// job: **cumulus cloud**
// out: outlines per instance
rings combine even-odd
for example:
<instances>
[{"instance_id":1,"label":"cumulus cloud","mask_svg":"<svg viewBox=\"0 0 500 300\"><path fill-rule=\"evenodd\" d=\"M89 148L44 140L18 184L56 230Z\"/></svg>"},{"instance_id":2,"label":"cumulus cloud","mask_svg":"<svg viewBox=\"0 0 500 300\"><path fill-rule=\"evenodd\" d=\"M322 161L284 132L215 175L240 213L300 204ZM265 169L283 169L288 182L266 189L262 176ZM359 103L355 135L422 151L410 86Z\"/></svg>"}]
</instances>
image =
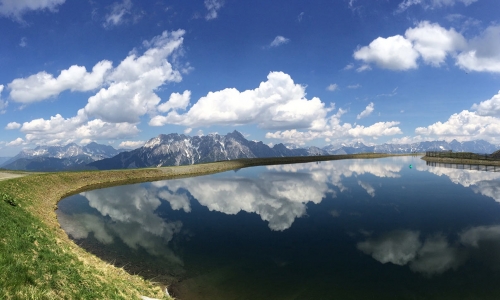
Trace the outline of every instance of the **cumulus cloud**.
<instances>
[{"instance_id":1,"label":"cumulus cloud","mask_svg":"<svg viewBox=\"0 0 500 300\"><path fill-rule=\"evenodd\" d=\"M355 127L348 123L340 124L340 120L334 116L330 120L330 122L326 128L321 131L312 131L312 130L305 132L294 129L291 130L277 131L273 133L270 132L266 134L266 138L283 140L282 141L288 143L294 143L299 145L303 145L307 142L315 139L324 138L332 139L347 138L370 137L375 139L382 136L387 136L399 134L403 134L401 130L398 126L400 122L379 122L369 126L356 125Z\"/></svg>"},{"instance_id":2,"label":"cumulus cloud","mask_svg":"<svg viewBox=\"0 0 500 300\"><path fill-rule=\"evenodd\" d=\"M12 141L7 143L6 146L18 146L24 144L24 140L22 138L18 138Z\"/></svg>"},{"instance_id":3,"label":"cumulus cloud","mask_svg":"<svg viewBox=\"0 0 500 300\"><path fill-rule=\"evenodd\" d=\"M331 139L367 137L375 139L382 136L389 136L403 133L399 127L398 128L399 122L379 122L369 126L356 125L355 127L348 123L340 124L340 119L333 118L329 121L333 121L324 131L309 131L305 132L294 129L274 132L275 133L269 132L266 134L266 138L271 139L278 139L283 141L283 142L303 145L307 142L316 139L323 138L327 138Z\"/></svg>"},{"instance_id":4,"label":"cumulus cloud","mask_svg":"<svg viewBox=\"0 0 500 300\"><path fill-rule=\"evenodd\" d=\"M6 130L10 130L19 129L21 126L22 125L16 122L10 122L10 124L9 122L5 128Z\"/></svg>"},{"instance_id":5,"label":"cumulus cloud","mask_svg":"<svg viewBox=\"0 0 500 300\"><path fill-rule=\"evenodd\" d=\"M469 71L486 72L500 72L500 25L490 26L480 35L470 40L466 51L463 52L458 55L456 64L461 68Z\"/></svg>"},{"instance_id":6,"label":"cumulus cloud","mask_svg":"<svg viewBox=\"0 0 500 300\"><path fill-rule=\"evenodd\" d=\"M357 115L357 119L360 119L369 116L374 110L374 104L372 101L361 113Z\"/></svg>"},{"instance_id":7,"label":"cumulus cloud","mask_svg":"<svg viewBox=\"0 0 500 300\"><path fill-rule=\"evenodd\" d=\"M282 36L276 36L274 40L271 42L269 46L272 47L277 47L284 44L288 43L291 40Z\"/></svg>"},{"instance_id":8,"label":"cumulus cloud","mask_svg":"<svg viewBox=\"0 0 500 300\"><path fill-rule=\"evenodd\" d=\"M301 144L314 139L361 137L369 137L375 139L382 136L388 136L402 133L397 121L379 122L368 126L352 125L347 123L341 124L340 117L347 111L339 109L335 114L328 116L334 109L333 103L328 107L318 98L307 99L304 86L295 83L289 75L282 72L270 72L266 81L261 83L256 89L241 91L231 88L209 93L190 106L189 110L181 112L189 107L190 91L186 91L182 94L178 93L172 93L168 101L157 106L157 114L150 119L149 126L163 126L167 124L186 126L187 134L194 128L206 126L221 125L235 126L250 124L254 124L261 128L279 130L274 132L268 132L265 138L279 139L283 141ZM374 104L370 103L358 117L361 118L369 115L374 109ZM329 89L336 89L338 85L332 84ZM356 85L349 88L356 88L361 85Z\"/></svg>"},{"instance_id":9,"label":"cumulus cloud","mask_svg":"<svg viewBox=\"0 0 500 300\"><path fill-rule=\"evenodd\" d=\"M61 212L57 212L58 220L62 227L65 231L69 235L75 239L84 239L88 237L89 233L93 233L95 238L100 242L106 245L113 243L114 240L108 229L106 228L104 223L102 219L95 215L85 214L67 215Z\"/></svg>"},{"instance_id":10,"label":"cumulus cloud","mask_svg":"<svg viewBox=\"0 0 500 300\"><path fill-rule=\"evenodd\" d=\"M47 10L52 12L56 12L58 6L64 4L65 0L8 0L2 0L0 3L0 15L5 17L9 17L19 22L23 23L22 15L30 11Z\"/></svg>"},{"instance_id":11,"label":"cumulus cloud","mask_svg":"<svg viewBox=\"0 0 500 300\"><path fill-rule=\"evenodd\" d=\"M404 230L398 230L389 232L375 238L371 238L357 244L357 248L364 253L371 256L376 260L384 264L390 263L402 266L409 264L411 271L418 272L427 275L440 274L450 269L455 269L463 263L464 257L460 250L454 247L450 246L446 238L440 234L436 234L428 237L423 244L419 238L420 234L418 231Z\"/></svg>"},{"instance_id":12,"label":"cumulus cloud","mask_svg":"<svg viewBox=\"0 0 500 300\"><path fill-rule=\"evenodd\" d=\"M440 274L450 269L457 269L463 262L463 256L460 250L454 247L450 246L446 238L440 234L436 234L427 238L422 247L417 251L418 258L409 264L411 271L422 273L427 275Z\"/></svg>"},{"instance_id":13,"label":"cumulus cloud","mask_svg":"<svg viewBox=\"0 0 500 300\"><path fill-rule=\"evenodd\" d=\"M456 32L453 28L447 30L436 23L431 23L427 21L422 21L414 28L408 29L405 34L406 38L413 43L413 47L421 56L425 63L427 63L436 66L443 64L448 54L460 49L464 49L467 43L465 39L461 34Z\"/></svg>"},{"instance_id":14,"label":"cumulus cloud","mask_svg":"<svg viewBox=\"0 0 500 300\"><path fill-rule=\"evenodd\" d=\"M259 178L224 178L196 177L183 180L173 180L154 182L153 185L159 188L167 187L168 189L162 189L159 195L171 205L172 209L182 209L188 213L191 209L187 195L187 191L202 205L207 207L211 211L217 211L227 214L236 214L241 211L256 213L265 221L269 222L269 228L276 231L282 231L288 229L296 218L306 215L307 202L320 203L329 189L323 178L317 178L313 175L301 172L289 173L266 172L259 174Z\"/></svg>"},{"instance_id":15,"label":"cumulus cloud","mask_svg":"<svg viewBox=\"0 0 500 300\"><path fill-rule=\"evenodd\" d=\"M113 123L105 122L99 119L88 120L82 109L80 109L76 117L68 118L64 118L58 114L52 117L48 120L42 118L23 123L20 131L26 134L26 142L43 144L48 143L65 143L65 141L77 139L90 139L94 140L105 139L119 139L137 135L139 131L135 124L123 123Z\"/></svg>"},{"instance_id":16,"label":"cumulus cloud","mask_svg":"<svg viewBox=\"0 0 500 300\"><path fill-rule=\"evenodd\" d=\"M154 91L167 82L181 82L182 76L178 70L174 70L171 64L166 60L170 55L182 45L184 32L186 31L180 30L172 32L165 32L149 41L143 42L148 48L141 57L133 53L123 60L107 77L109 84L108 88L103 88L95 95L88 99L88 103L85 107L85 112L89 115L96 117L108 122L139 122L139 117L147 113L152 113L156 111L156 107L161 99L156 95Z\"/></svg>"},{"instance_id":17,"label":"cumulus cloud","mask_svg":"<svg viewBox=\"0 0 500 300\"><path fill-rule=\"evenodd\" d=\"M91 191L79 194L88 200L89 206L98 211L101 215L83 214L66 215L62 212L58 212L58 219L66 232L76 239L86 238L90 232L94 232L94 237L104 244L110 244L114 242L115 238L120 239L132 249L142 248L152 255L165 257L172 263L182 266L182 261L168 248L168 244L175 234L179 233L182 227L182 221L166 221L154 213L156 209L161 203L156 189L149 190L139 186L123 186L118 189L112 188Z\"/></svg>"},{"instance_id":18,"label":"cumulus cloud","mask_svg":"<svg viewBox=\"0 0 500 300\"><path fill-rule=\"evenodd\" d=\"M458 2L462 3L466 6L467 6L479 0L405 0L399 4L397 10L394 12L398 13L402 13L410 7L415 5L419 5L425 9L435 9L448 6L453 6Z\"/></svg>"},{"instance_id":19,"label":"cumulus cloud","mask_svg":"<svg viewBox=\"0 0 500 300\"><path fill-rule=\"evenodd\" d=\"M123 2L116 2L112 4L110 8L110 12L105 16L105 20L103 24L103 27L108 28L113 26L117 26L123 23L126 15L130 15L131 13L132 4L131 0L123 0Z\"/></svg>"},{"instance_id":20,"label":"cumulus cloud","mask_svg":"<svg viewBox=\"0 0 500 300\"><path fill-rule=\"evenodd\" d=\"M88 91L96 89L102 85L106 74L112 67L112 62L104 60L98 63L93 67L92 72L88 72L84 66L73 65L69 69L61 71L60 75L56 78L52 75L44 71L30 76L26 78L17 78L7 85L10 90L10 96L13 101L26 104L41 101L58 95L65 90L78 91Z\"/></svg>"},{"instance_id":21,"label":"cumulus cloud","mask_svg":"<svg viewBox=\"0 0 500 300\"><path fill-rule=\"evenodd\" d=\"M376 260L384 264L387 263L391 263L402 266L415 259L418 250L422 245L419 239L420 233L416 231L402 230L398 230L383 235L377 238L372 238L357 244L357 248L364 253L372 256Z\"/></svg>"},{"instance_id":22,"label":"cumulus cloud","mask_svg":"<svg viewBox=\"0 0 500 300\"><path fill-rule=\"evenodd\" d=\"M470 246L477 248L480 246L480 242L491 241L500 241L500 226L496 225L492 226L480 226L474 227L464 231L460 235L460 240L462 244Z\"/></svg>"},{"instance_id":23,"label":"cumulus cloud","mask_svg":"<svg viewBox=\"0 0 500 300\"><path fill-rule=\"evenodd\" d=\"M161 115L151 118L150 125L155 126L161 126L167 124L175 124L190 127L197 127L215 125L231 125L256 124L262 128L311 128L323 126L324 119L329 110L319 98L306 99L305 86L295 83L289 75L282 72L272 72L267 76L268 80L260 84L258 88L241 92L234 88L229 88L215 92L211 92L201 98L184 114L179 114L176 110L172 111L165 116Z\"/></svg>"},{"instance_id":24,"label":"cumulus cloud","mask_svg":"<svg viewBox=\"0 0 500 300\"><path fill-rule=\"evenodd\" d=\"M418 62L420 58L426 64L436 67L443 65L449 55L453 57L457 66L465 70L483 72L500 72L500 26L489 26L484 32L468 41L453 28L445 29L438 24L427 21L422 21L416 27L407 29L404 36L398 35L386 38L379 37L366 46L357 49L353 55L355 59L360 60L367 64L373 63L379 67L392 70L408 70L418 68Z\"/></svg>"},{"instance_id":25,"label":"cumulus cloud","mask_svg":"<svg viewBox=\"0 0 500 300\"><path fill-rule=\"evenodd\" d=\"M189 104L191 95L191 91L187 90L182 93L184 94L176 93L172 93L168 101L159 105L158 106L157 108L159 112L164 113L177 109L185 110Z\"/></svg>"},{"instance_id":26,"label":"cumulus cloud","mask_svg":"<svg viewBox=\"0 0 500 300\"><path fill-rule=\"evenodd\" d=\"M218 11L223 7L224 3L224 1L222 0L205 0L204 3L205 6L208 11L207 15L205 17L206 20L210 20L214 19L218 17Z\"/></svg>"},{"instance_id":27,"label":"cumulus cloud","mask_svg":"<svg viewBox=\"0 0 500 300\"><path fill-rule=\"evenodd\" d=\"M375 190L372 185L369 184L369 183L358 180L358 184L364 189L365 189L368 194L372 197L376 196L375 195Z\"/></svg>"},{"instance_id":28,"label":"cumulus cloud","mask_svg":"<svg viewBox=\"0 0 500 300\"><path fill-rule=\"evenodd\" d=\"M454 139L461 141L476 139L483 139L493 143L498 143L500 140L498 137L500 134L500 119L492 116L482 116L474 112L463 110L462 112L453 114L446 122L440 122L440 121L426 127L418 127L414 130L416 134L431 137L435 137L447 139L447 140Z\"/></svg>"},{"instance_id":29,"label":"cumulus cloud","mask_svg":"<svg viewBox=\"0 0 500 300\"><path fill-rule=\"evenodd\" d=\"M375 63L378 67L394 70L405 70L418 68L416 61L419 55L417 51L413 47L411 42L400 35L390 37L386 38L379 37L373 41L367 46L362 47L355 51L353 55L355 59L363 61L367 63Z\"/></svg>"},{"instance_id":30,"label":"cumulus cloud","mask_svg":"<svg viewBox=\"0 0 500 300\"><path fill-rule=\"evenodd\" d=\"M8 103L7 101L3 101L1 95L3 91L4 87L4 85L0 85L0 114L6 113L5 112L6 107L7 109Z\"/></svg>"},{"instance_id":31,"label":"cumulus cloud","mask_svg":"<svg viewBox=\"0 0 500 300\"><path fill-rule=\"evenodd\" d=\"M113 68L111 62L103 61L95 65L92 73L86 72L85 67L73 66L63 72L56 78L49 74L42 72L27 78L16 79L8 86L11 90L11 97L17 102L28 103L45 99L56 95L65 90L78 91L85 91L101 87L97 93L89 98L85 107L79 110L75 117L65 118L58 114L48 119L37 119L23 124L20 130L26 134L26 140L30 142L45 143L51 143L68 139L92 139L90 140L128 138L136 135L139 131L136 126L142 115L149 114L154 115L161 100L154 91L169 82L179 82L182 78L179 71L174 69L167 59L182 46L184 31L179 30L172 32L167 31L142 44L146 49L141 56L137 50L132 51L117 67ZM187 91L180 95L173 95L169 101L159 108L162 110L184 108L191 92Z\"/></svg>"},{"instance_id":32,"label":"cumulus cloud","mask_svg":"<svg viewBox=\"0 0 500 300\"><path fill-rule=\"evenodd\" d=\"M145 144L145 141L122 141L118 146L118 148L124 148L135 149L141 147Z\"/></svg>"},{"instance_id":33,"label":"cumulus cloud","mask_svg":"<svg viewBox=\"0 0 500 300\"><path fill-rule=\"evenodd\" d=\"M332 84L328 85L326 89L329 91L334 91L339 89L339 88L337 84Z\"/></svg>"},{"instance_id":34,"label":"cumulus cloud","mask_svg":"<svg viewBox=\"0 0 500 300\"><path fill-rule=\"evenodd\" d=\"M500 117L500 91L495 95L491 98L491 99L483 101L478 104L474 103L471 109L476 111L477 114L481 116L491 116Z\"/></svg>"}]
</instances>

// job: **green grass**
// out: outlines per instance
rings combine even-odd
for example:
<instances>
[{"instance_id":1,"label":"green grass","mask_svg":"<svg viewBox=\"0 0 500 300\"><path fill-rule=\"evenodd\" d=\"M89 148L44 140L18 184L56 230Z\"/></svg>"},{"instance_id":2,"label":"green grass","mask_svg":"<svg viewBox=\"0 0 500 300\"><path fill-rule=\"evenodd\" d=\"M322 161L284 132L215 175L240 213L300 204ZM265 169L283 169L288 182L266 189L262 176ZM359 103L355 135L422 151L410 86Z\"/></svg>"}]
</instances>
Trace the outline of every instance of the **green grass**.
<instances>
[{"instance_id":1,"label":"green grass","mask_svg":"<svg viewBox=\"0 0 500 300\"><path fill-rule=\"evenodd\" d=\"M54 211L55 205L60 198L70 191L92 183L110 181L120 179L129 172L108 172L82 173L59 173L35 175L0 181L0 299L138 299L142 295L163 299L168 299L164 294L161 287L106 263L81 249L69 240L65 233L59 228ZM143 171L146 176L148 171Z\"/></svg>"},{"instance_id":2,"label":"green grass","mask_svg":"<svg viewBox=\"0 0 500 300\"><path fill-rule=\"evenodd\" d=\"M139 299L141 295L164 299L169 299L163 292L164 287L130 274L105 262L82 249L72 242L60 227L55 212L59 200L72 194L86 190L117 185L208 174L259 165L294 163L321 160L386 157L391 155L369 154L324 157L255 159L237 160L188 166L147 169L108 171L93 171L46 173L35 173L22 177L0 181L0 299Z\"/></svg>"}]
</instances>

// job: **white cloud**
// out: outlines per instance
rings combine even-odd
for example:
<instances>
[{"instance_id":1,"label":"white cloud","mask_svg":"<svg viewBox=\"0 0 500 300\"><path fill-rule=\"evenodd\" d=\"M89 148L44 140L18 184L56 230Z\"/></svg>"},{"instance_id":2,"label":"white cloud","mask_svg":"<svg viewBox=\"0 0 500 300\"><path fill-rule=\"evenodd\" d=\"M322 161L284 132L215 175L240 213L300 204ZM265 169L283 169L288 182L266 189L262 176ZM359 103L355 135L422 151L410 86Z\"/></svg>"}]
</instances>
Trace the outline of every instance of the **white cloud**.
<instances>
[{"instance_id":1,"label":"white cloud","mask_svg":"<svg viewBox=\"0 0 500 300\"><path fill-rule=\"evenodd\" d=\"M8 103L7 101L3 101L1 97L2 92L3 92L4 87L5 86L0 84L0 114L6 113L5 112L6 107L7 109Z\"/></svg>"},{"instance_id":2,"label":"white cloud","mask_svg":"<svg viewBox=\"0 0 500 300\"><path fill-rule=\"evenodd\" d=\"M173 32L164 31L161 35L154 38L150 41L145 41L144 46L149 47L140 57L135 54L131 54L120 63L115 69L111 71L107 77L107 82L109 82L109 87L103 88L95 95L88 99L88 103L85 107L85 112L91 116L97 117L107 122L129 122L134 123L139 121L139 117L147 113L154 113L158 104L161 99L156 95L154 91L161 86L168 82L180 82L182 78L180 72L174 69L167 59L173 52L181 47L185 31L178 30Z\"/></svg>"},{"instance_id":3,"label":"white cloud","mask_svg":"<svg viewBox=\"0 0 500 300\"><path fill-rule=\"evenodd\" d=\"M2 0L0 3L0 15L11 18L19 22L24 22L22 19L22 15L30 11L43 10L48 10L52 12L56 12L58 6L63 4L66 0Z\"/></svg>"},{"instance_id":4,"label":"white cloud","mask_svg":"<svg viewBox=\"0 0 500 300\"><path fill-rule=\"evenodd\" d=\"M224 3L224 1L222 0L205 0L204 3L205 6L208 11L207 15L205 17L206 20L210 20L214 19L218 17L218 11L223 7Z\"/></svg>"},{"instance_id":5,"label":"white cloud","mask_svg":"<svg viewBox=\"0 0 500 300\"><path fill-rule=\"evenodd\" d=\"M123 148L134 149L142 147L145 143L145 141L122 141L118 146L118 148Z\"/></svg>"},{"instance_id":6,"label":"white cloud","mask_svg":"<svg viewBox=\"0 0 500 300\"><path fill-rule=\"evenodd\" d=\"M18 138L12 141L7 143L6 146L18 146L24 144L24 140L22 138Z\"/></svg>"},{"instance_id":7,"label":"white cloud","mask_svg":"<svg viewBox=\"0 0 500 300\"><path fill-rule=\"evenodd\" d=\"M453 28L445 29L438 24L427 21L422 21L416 27L407 29L404 36L398 35L386 38L379 37L366 46L357 49L353 55L355 59L360 60L367 64L373 63L382 68L393 70L406 70L418 68L418 59L422 58L424 63L437 67L443 65L448 56L454 57L456 65L464 70L482 72L500 72L500 26L489 26L484 32L468 41Z\"/></svg>"},{"instance_id":8,"label":"white cloud","mask_svg":"<svg viewBox=\"0 0 500 300\"><path fill-rule=\"evenodd\" d=\"M267 221L270 229L276 231L282 231L290 228L295 219L305 215L308 202L320 203L327 193L331 192L325 181L325 177L318 177L314 175L302 172L289 173L263 172L256 178L221 178L199 177L188 178L184 180L172 180L156 182L152 184L159 188L167 187L168 189L162 189L159 195L171 204L172 209L182 209L187 212L191 210L188 197L179 197L188 193L202 205L207 207L211 211L217 211L227 214L234 215L241 211L258 214L262 220Z\"/></svg>"},{"instance_id":9,"label":"white cloud","mask_svg":"<svg viewBox=\"0 0 500 300\"><path fill-rule=\"evenodd\" d=\"M345 70L349 70L354 68L354 64L351 63L347 65L342 69Z\"/></svg>"},{"instance_id":10,"label":"white cloud","mask_svg":"<svg viewBox=\"0 0 500 300\"><path fill-rule=\"evenodd\" d=\"M372 256L376 260L384 264L389 262L398 265L402 266L415 259L416 255L422 244L419 239L419 231L399 230L382 235L381 237L369 239L368 240L357 244L357 248L364 253Z\"/></svg>"},{"instance_id":11,"label":"white cloud","mask_svg":"<svg viewBox=\"0 0 500 300\"><path fill-rule=\"evenodd\" d=\"M267 133L265 137L271 139L278 139L283 141L283 142L303 145L307 142L315 139L324 138L331 138L329 139L368 137L375 139L382 136L389 136L403 133L398 126L399 122L379 122L367 127L359 125L353 127L350 123L345 123L341 125L339 117L333 116L330 120L328 125L321 131L314 131L310 130L306 132L296 130L296 129L272 132Z\"/></svg>"},{"instance_id":12,"label":"white cloud","mask_svg":"<svg viewBox=\"0 0 500 300\"><path fill-rule=\"evenodd\" d=\"M365 189L368 194L372 197L376 196L375 195L375 190L372 185L371 185L367 182L365 182L358 180L358 184L364 189Z\"/></svg>"},{"instance_id":13,"label":"white cloud","mask_svg":"<svg viewBox=\"0 0 500 300\"><path fill-rule=\"evenodd\" d=\"M284 44L288 43L291 40L282 36L276 36L274 40L270 43L269 47L277 47Z\"/></svg>"},{"instance_id":14,"label":"white cloud","mask_svg":"<svg viewBox=\"0 0 500 300\"><path fill-rule=\"evenodd\" d=\"M415 133L421 135L442 138L447 140L454 139L461 141L483 139L492 143L496 143L500 142L500 119L489 116L482 116L464 109L462 112L453 114L446 122L437 122L426 127L419 127L415 129Z\"/></svg>"},{"instance_id":15,"label":"white cloud","mask_svg":"<svg viewBox=\"0 0 500 300\"><path fill-rule=\"evenodd\" d=\"M461 243L465 245L470 246L477 248L479 247L481 241L485 242L486 241L500 241L500 226L495 225L493 226L479 226L471 228L465 231L460 234L460 239Z\"/></svg>"},{"instance_id":16,"label":"white cloud","mask_svg":"<svg viewBox=\"0 0 500 300\"><path fill-rule=\"evenodd\" d=\"M356 89L361 87L361 85L359 84L356 84L352 85L348 85L347 88L350 89Z\"/></svg>"},{"instance_id":17,"label":"white cloud","mask_svg":"<svg viewBox=\"0 0 500 300\"><path fill-rule=\"evenodd\" d=\"M141 116L147 113L155 115L160 99L154 92L167 82L179 82L182 78L179 71L175 70L167 60L182 45L184 30L180 30L172 32L165 32L149 41L144 41L143 46L147 48L143 55L138 55L136 49L120 63L116 68L112 68L111 63L106 61L97 64L92 73L87 73L83 67L74 66L64 71L56 78L43 72L25 79L15 79L12 84L11 97L20 102L38 101L57 94L66 89L78 91L93 88L98 84L107 86L101 88L95 95L90 97L86 106L78 111L76 117L64 118L58 114L47 120L43 119L37 119L23 124L20 130L26 134L26 141L40 144L55 143L65 143L69 140L82 139L96 140L105 139L120 139L134 137L139 131L136 126ZM180 109L185 107L190 92L186 91L181 95L173 95L171 101L166 103L162 108ZM31 86L25 83L34 82Z\"/></svg>"},{"instance_id":18,"label":"white cloud","mask_svg":"<svg viewBox=\"0 0 500 300\"><path fill-rule=\"evenodd\" d=\"M495 95L491 98L491 99L483 101L478 104L473 104L472 108L471 109L476 111L477 114L481 116L493 116L500 117L500 91Z\"/></svg>"},{"instance_id":19,"label":"white cloud","mask_svg":"<svg viewBox=\"0 0 500 300\"><path fill-rule=\"evenodd\" d=\"M479 0L405 0L399 4L396 13L400 13L403 12L413 5L420 5L425 9L435 9L448 6L453 6L457 3L460 2L467 6Z\"/></svg>"},{"instance_id":20,"label":"white cloud","mask_svg":"<svg viewBox=\"0 0 500 300\"><path fill-rule=\"evenodd\" d=\"M358 72L368 71L372 69L371 68L370 66L365 64L355 70Z\"/></svg>"},{"instance_id":21,"label":"white cloud","mask_svg":"<svg viewBox=\"0 0 500 300\"><path fill-rule=\"evenodd\" d=\"M168 112L171 110L180 109L185 110L189 104L191 95L191 91L187 90L182 93L184 94L176 93L172 93L168 101L159 105L158 106L157 108L159 112L164 113Z\"/></svg>"},{"instance_id":22,"label":"white cloud","mask_svg":"<svg viewBox=\"0 0 500 300\"><path fill-rule=\"evenodd\" d=\"M112 4L110 8L110 12L105 16L105 22L103 23L103 27L108 28L113 26L117 26L123 23L125 19L125 16L131 14L132 3L131 0L123 0L123 2L116 2Z\"/></svg>"},{"instance_id":23,"label":"white cloud","mask_svg":"<svg viewBox=\"0 0 500 300\"><path fill-rule=\"evenodd\" d=\"M25 47L27 46L27 39L26 37L22 37L20 41L19 46L24 48Z\"/></svg>"},{"instance_id":24,"label":"white cloud","mask_svg":"<svg viewBox=\"0 0 500 300\"><path fill-rule=\"evenodd\" d=\"M268 80L260 84L258 88L241 92L234 88L228 88L220 91L208 93L205 97L200 98L184 115L172 110L167 116L157 116L151 119L150 126L161 126L167 124L175 124L190 127L196 127L216 125L231 125L256 124L262 128L323 128L326 115L329 110L319 98L306 99L305 86L295 83L289 75L282 72L272 72L267 76Z\"/></svg>"},{"instance_id":25,"label":"white cloud","mask_svg":"<svg viewBox=\"0 0 500 300\"><path fill-rule=\"evenodd\" d=\"M452 28L447 30L436 23L431 23L427 21L424 21L419 23L417 27L408 29L405 34L407 39L413 42L413 47L422 57L425 63L427 63L436 66L443 64L448 53L452 53L457 50L465 48L467 43L464 37Z\"/></svg>"},{"instance_id":26,"label":"white cloud","mask_svg":"<svg viewBox=\"0 0 500 300\"><path fill-rule=\"evenodd\" d=\"M13 101L27 104L44 100L57 95L66 90L77 91L88 91L96 89L102 85L106 74L112 67L111 61L103 60L95 65L91 72L87 72L86 68L82 66L72 65L69 69L61 71L60 75L56 78L44 71L25 78L14 79L7 87L11 90L10 95Z\"/></svg>"},{"instance_id":27,"label":"white cloud","mask_svg":"<svg viewBox=\"0 0 500 300\"><path fill-rule=\"evenodd\" d=\"M10 124L9 122L5 128L7 130L19 129L21 126L22 125L16 122L10 122Z\"/></svg>"},{"instance_id":28,"label":"white cloud","mask_svg":"<svg viewBox=\"0 0 500 300\"><path fill-rule=\"evenodd\" d=\"M466 51L463 52L458 55L456 64L461 68L469 71L486 72L500 72L500 25L488 27L481 35L470 40Z\"/></svg>"},{"instance_id":29,"label":"white cloud","mask_svg":"<svg viewBox=\"0 0 500 300\"><path fill-rule=\"evenodd\" d=\"M334 91L339 89L337 88L339 88L337 84L330 84L326 89L329 91Z\"/></svg>"},{"instance_id":30,"label":"white cloud","mask_svg":"<svg viewBox=\"0 0 500 300\"><path fill-rule=\"evenodd\" d=\"M111 123L105 122L99 119L89 121L82 108L75 117L65 119L60 115L52 116L50 120L38 119L23 123L20 131L26 134L26 142L41 144L54 143L60 143L65 144L65 141L77 139L90 139L94 140L105 139L119 139L137 135L139 132L135 124L123 123Z\"/></svg>"},{"instance_id":31,"label":"white cloud","mask_svg":"<svg viewBox=\"0 0 500 300\"><path fill-rule=\"evenodd\" d=\"M378 122L372 125L367 127L358 125L356 127L352 128L347 131L348 135L354 137L359 137L363 136L372 137L388 136L392 135L401 134L402 132L400 128L395 126L400 124L394 121L392 122Z\"/></svg>"},{"instance_id":32,"label":"white cloud","mask_svg":"<svg viewBox=\"0 0 500 300\"><path fill-rule=\"evenodd\" d=\"M423 245L419 250L417 259L410 262L409 266L412 271L422 273L429 275L436 274L440 274L450 269L455 269L462 264L463 260L458 249L450 246L446 238L440 234L437 234L427 238Z\"/></svg>"},{"instance_id":33,"label":"white cloud","mask_svg":"<svg viewBox=\"0 0 500 300\"><path fill-rule=\"evenodd\" d=\"M394 70L405 70L418 68L416 61L419 55L417 51L413 47L411 42L400 35L390 37L386 38L379 37L373 41L367 46L362 47L355 51L353 55L355 59L363 61L367 63L375 63L378 67Z\"/></svg>"},{"instance_id":34,"label":"white cloud","mask_svg":"<svg viewBox=\"0 0 500 300\"><path fill-rule=\"evenodd\" d=\"M360 119L369 116L374 110L374 104L372 101L361 113L357 115L357 119Z\"/></svg>"},{"instance_id":35,"label":"white cloud","mask_svg":"<svg viewBox=\"0 0 500 300\"><path fill-rule=\"evenodd\" d=\"M303 18L304 14L304 12L301 12L298 16L297 18L298 22L301 22Z\"/></svg>"},{"instance_id":36,"label":"white cloud","mask_svg":"<svg viewBox=\"0 0 500 300\"><path fill-rule=\"evenodd\" d=\"M421 135L418 135L414 136L406 136L399 138L394 138L388 141L387 143L398 144L409 144L416 143L424 141L424 140Z\"/></svg>"},{"instance_id":37,"label":"white cloud","mask_svg":"<svg viewBox=\"0 0 500 300\"><path fill-rule=\"evenodd\" d=\"M422 273L427 275L440 274L450 269L455 269L463 263L462 256L459 249L450 246L445 237L440 234L436 234L431 236L426 239L423 245L420 241L418 231L402 230L397 230L382 235L376 238L371 238L363 242L357 243L357 248L364 253L370 255L376 260L383 264L388 263L392 263L401 266L409 264L411 271Z\"/></svg>"}]
</instances>

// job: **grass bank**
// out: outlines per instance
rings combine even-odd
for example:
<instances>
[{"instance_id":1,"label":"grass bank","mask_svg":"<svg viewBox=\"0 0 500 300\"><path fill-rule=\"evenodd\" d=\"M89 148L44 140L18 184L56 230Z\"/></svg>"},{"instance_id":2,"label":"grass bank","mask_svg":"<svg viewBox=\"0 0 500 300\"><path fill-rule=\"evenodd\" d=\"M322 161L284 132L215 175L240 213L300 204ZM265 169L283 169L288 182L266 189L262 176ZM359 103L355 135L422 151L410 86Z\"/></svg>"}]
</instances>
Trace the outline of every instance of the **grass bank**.
<instances>
[{"instance_id":1,"label":"grass bank","mask_svg":"<svg viewBox=\"0 0 500 300\"><path fill-rule=\"evenodd\" d=\"M103 261L82 249L72 242L60 227L55 212L58 201L65 197L82 191L104 187L135 183L202 175L261 165L285 164L344 159L356 159L388 157L392 154L365 154L304 157L297 157L246 159L185 166L126 170L40 173L0 181L0 299L140 299L141 295L168 300L161 287L136 275L132 275Z\"/></svg>"}]
</instances>

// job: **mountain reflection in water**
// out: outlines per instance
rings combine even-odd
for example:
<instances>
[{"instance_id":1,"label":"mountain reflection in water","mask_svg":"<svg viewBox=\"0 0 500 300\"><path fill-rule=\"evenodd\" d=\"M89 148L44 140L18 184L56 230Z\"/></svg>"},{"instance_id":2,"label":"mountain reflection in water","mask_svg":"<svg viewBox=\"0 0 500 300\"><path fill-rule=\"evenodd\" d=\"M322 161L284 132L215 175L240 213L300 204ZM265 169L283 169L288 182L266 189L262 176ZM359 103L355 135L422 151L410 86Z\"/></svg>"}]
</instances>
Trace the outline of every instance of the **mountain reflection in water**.
<instances>
[{"instance_id":1,"label":"mountain reflection in water","mask_svg":"<svg viewBox=\"0 0 500 300\"><path fill-rule=\"evenodd\" d=\"M409 156L367 160L353 160L259 167L212 175L116 187L86 192L61 200L57 214L61 226L78 244L102 258L128 270L170 285L180 299L319 299L370 297L377 299L469 299L497 299L500 291L496 284L500 278L500 186L500 173L433 167L416 157Z\"/></svg>"}]
</instances>

